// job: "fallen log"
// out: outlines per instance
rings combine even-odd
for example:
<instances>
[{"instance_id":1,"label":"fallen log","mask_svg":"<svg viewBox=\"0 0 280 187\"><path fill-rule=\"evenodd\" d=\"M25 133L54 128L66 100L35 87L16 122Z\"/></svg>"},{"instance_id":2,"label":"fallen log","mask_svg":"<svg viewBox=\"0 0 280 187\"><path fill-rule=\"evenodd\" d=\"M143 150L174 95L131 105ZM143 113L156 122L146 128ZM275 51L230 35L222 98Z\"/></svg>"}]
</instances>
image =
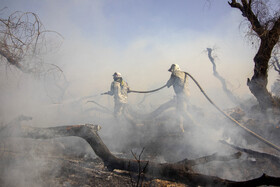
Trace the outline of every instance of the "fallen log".
<instances>
[{"instance_id":1,"label":"fallen log","mask_svg":"<svg viewBox=\"0 0 280 187\"><path fill-rule=\"evenodd\" d=\"M258 178L247 181L238 182L219 178L220 177L211 176L193 172L192 167L194 165L215 160L226 160L239 158L240 153L230 155L227 159L225 156L221 157L216 155L212 155L193 160L189 160L185 159L176 163L160 163L145 161L139 161L131 159L118 158L112 154L99 136L97 132L101 127L98 125L86 124L84 125L60 126L55 127L41 128L22 126L15 126L4 129L0 133L1 137L8 137L13 136L36 139L49 139L61 137L75 136L82 138L87 141L98 157L100 157L108 169L112 171L115 169L124 170L138 173L140 169L145 167L144 174L153 178L166 179L172 181L181 182L191 186L198 186L196 185L205 186L248 186L271 185L280 185L280 178L264 175Z\"/></svg>"}]
</instances>

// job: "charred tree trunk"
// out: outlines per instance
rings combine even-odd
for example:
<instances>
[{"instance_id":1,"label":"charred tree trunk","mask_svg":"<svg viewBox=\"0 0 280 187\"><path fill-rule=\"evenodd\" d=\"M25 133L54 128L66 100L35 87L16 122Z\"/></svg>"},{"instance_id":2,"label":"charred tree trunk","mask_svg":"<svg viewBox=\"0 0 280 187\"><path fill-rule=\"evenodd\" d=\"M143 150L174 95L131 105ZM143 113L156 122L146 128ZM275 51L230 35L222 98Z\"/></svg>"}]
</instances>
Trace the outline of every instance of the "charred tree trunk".
<instances>
[{"instance_id":1,"label":"charred tree trunk","mask_svg":"<svg viewBox=\"0 0 280 187\"><path fill-rule=\"evenodd\" d=\"M80 137L87 141L94 151L103 161L105 166L110 170L119 169L138 173L140 169L145 167L145 174L155 178L167 179L171 181L181 182L193 186L201 185L204 186L247 186L270 185L280 185L280 178L267 176L265 174L259 178L248 181L237 182L219 178L214 176L205 175L193 172L192 166L199 164L201 164L215 160L225 161L239 158L240 153L228 156L222 156L212 155L192 160L186 159L176 163L160 163L145 161L141 161L139 166L139 161L130 159L119 158L113 155L102 141L97 132L101 127L97 125L85 124L87 125L81 125L65 126L44 128L26 127L20 127L13 125L8 127L0 132L0 138L14 136L18 136L26 138L41 139L48 139L61 137L74 136Z\"/></svg>"},{"instance_id":2,"label":"charred tree trunk","mask_svg":"<svg viewBox=\"0 0 280 187\"><path fill-rule=\"evenodd\" d=\"M248 77L247 84L251 92L257 99L259 103L261 108L264 109L270 108L275 106L275 102L272 96L268 91L267 89L268 75L267 70L268 72L268 65L272 50L276 42L271 42L274 40L269 37L264 37L261 41L260 47L257 53L254 58L255 65L254 70L254 74L250 81ZM278 41L279 37L278 35L278 38L274 39L275 40Z\"/></svg>"}]
</instances>

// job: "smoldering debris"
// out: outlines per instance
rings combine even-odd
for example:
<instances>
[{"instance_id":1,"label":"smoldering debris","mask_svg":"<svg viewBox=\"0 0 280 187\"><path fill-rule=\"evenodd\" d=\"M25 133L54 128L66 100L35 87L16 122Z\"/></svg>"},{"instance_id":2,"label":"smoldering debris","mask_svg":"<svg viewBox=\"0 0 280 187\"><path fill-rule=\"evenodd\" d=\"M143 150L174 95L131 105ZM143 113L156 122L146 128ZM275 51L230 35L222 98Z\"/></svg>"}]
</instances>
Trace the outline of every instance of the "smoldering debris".
<instances>
[{"instance_id":1,"label":"smoldering debris","mask_svg":"<svg viewBox=\"0 0 280 187\"><path fill-rule=\"evenodd\" d=\"M110 152L102 142L102 141L94 129L92 125L75 125L73 126L56 127L46 128L31 128L33 127L24 128L22 132L22 136L27 137L31 137L36 139L41 138L45 139L62 136L78 136L83 138L88 141L91 146L95 151L95 152L103 161L105 165L109 170L114 169L118 169L131 171L135 171L137 163L138 162L134 160L118 158L112 155ZM216 154L192 160L186 159L185 158L182 162L187 164L183 167L189 167L193 165L192 163L195 161L196 165L203 163L207 168L211 168L211 171L216 171L215 176L219 175L219 171L221 171L221 167L225 172L223 174L227 173L227 175L232 174L231 170L233 167L235 172L239 167L240 161L247 166L253 166L242 162L248 162L259 167L263 167L263 163L268 157L255 157L256 159L252 161L252 159L246 156L233 162L229 156L218 156ZM179 162L172 164L168 163L162 164L153 163L152 161L148 161L148 175L153 174L153 169L157 169L162 170L160 168L164 169L164 167L170 168L174 167L175 170L171 170L176 173L176 170L180 171L180 167L178 167ZM226 183L232 183L232 181L222 180L214 177L210 180L211 176L208 176L205 182L205 176L198 173L193 173L193 174L201 179L199 183L204 184L204 182L209 183L212 179L219 183L222 181ZM259 172L253 173L249 172L251 177L256 179L256 184L258 184L257 181L262 180L254 176L259 174ZM275 171L273 170L279 168L277 167L266 168L273 171L277 176L279 171ZM155 175L158 177L169 178L168 172L162 176ZM185 176L182 178L179 176L176 177L177 180L183 182ZM117 164L120 162L127 162L131 164ZM193 178L192 177L192 169L186 171L191 172L189 177ZM263 171L268 172L265 168L257 171ZM215 160L223 162L215 164ZM239 153L235 158L239 158L241 153ZM272 159L271 162L272 166L275 159ZM65 167L62 172L68 171ZM200 170L205 170L202 168L196 167ZM192 180L191 178L189 182L192 184ZM272 178L269 176L265 176L263 177ZM115 159L120 161L116 162L114 161ZM233 178L236 174L233 172ZM206 164L211 161L210 165ZM46 133L49 131L54 133ZM262 164L255 164L260 162ZM228 166L230 170L227 171ZM110 156L111 159L107 160ZM220 167L219 164L223 164ZM231 178L232 176L227 176ZM244 180L244 185L246 182Z\"/></svg>"},{"instance_id":2,"label":"smoldering debris","mask_svg":"<svg viewBox=\"0 0 280 187\"><path fill-rule=\"evenodd\" d=\"M176 162L184 158L193 159L212 154L216 152L222 155L236 152L235 150L219 143L220 139L230 138L232 143L241 147L246 147L255 150L259 150L275 154L277 153L259 142L231 124L213 109L207 110L202 106L194 105L189 107L189 111L193 117L201 125L197 126L190 125L185 120L185 133L180 132L180 128L176 123L176 111L171 107L156 115L150 115L150 118L144 118L145 114L153 111L159 106L148 109L139 108L133 105L131 107L141 113L137 119L134 115L129 122L126 118L117 121L111 114L104 114L101 110L92 110L85 112L87 108L92 106L79 101L74 104L56 105L51 108L62 107L57 110L53 110L53 113L44 113L39 116L44 116L54 123L38 124L38 116L29 115L33 118L18 118L27 120L21 121L24 126L57 126L70 123L73 124L78 123L95 121L103 127L100 131L100 136L111 151L119 156L123 158L134 158L131 154L131 150L141 150L145 147L142 159L152 161L165 163L172 162ZM131 185L129 175L125 175L108 171L101 161L97 164L96 155L90 147L85 141L78 138L66 137L68 138L58 138L51 140L44 140L6 139L4 151L1 151L1 164L6 163L1 180L5 185L14 184L18 186L22 184L33 186L58 186L93 185L97 181L105 186L107 182L111 184ZM228 163L218 162L209 163L195 168L197 172L233 180L246 180L258 177L264 172L273 176L279 176L279 171L273 166L264 168L262 165L273 165L273 163L263 158L257 158L249 156L243 156L239 159ZM256 112L252 115L246 111L242 111L238 109L227 110L242 123L246 125L253 130L259 129L258 133L263 134L266 126L254 118L257 116ZM269 139L276 143L280 141L277 138L277 129L275 129L269 134L264 135L268 138L275 137L275 139ZM4 178L8 175L13 176L18 173L22 174L17 181L12 178ZM25 170L37 172L36 174L24 175ZM57 116L52 119L53 115L48 115L56 112ZM13 122L16 126L20 127L19 122ZM144 104L148 105L148 99ZM104 105L110 108L113 106ZM5 138L1 134L1 139ZM9 162L9 157L13 158ZM245 167L240 167L241 163ZM92 174L93 178L89 179Z\"/></svg>"}]
</instances>

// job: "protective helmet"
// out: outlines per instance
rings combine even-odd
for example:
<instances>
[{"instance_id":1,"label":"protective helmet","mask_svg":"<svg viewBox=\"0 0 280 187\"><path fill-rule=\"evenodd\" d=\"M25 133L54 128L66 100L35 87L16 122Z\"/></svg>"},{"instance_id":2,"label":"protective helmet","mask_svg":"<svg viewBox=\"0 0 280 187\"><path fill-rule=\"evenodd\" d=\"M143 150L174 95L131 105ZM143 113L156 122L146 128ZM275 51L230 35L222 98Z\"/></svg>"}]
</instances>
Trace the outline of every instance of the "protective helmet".
<instances>
[{"instance_id":1,"label":"protective helmet","mask_svg":"<svg viewBox=\"0 0 280 187\"><path fill-rule=\"evenodd\" d=\"M122 77L121 74L122 73L117 72L116 71L113 75L114 78L118 78Z\"/></svg>"},{"instance_id":2,"label":"protective helmet","mask_svg":"<svg viewBox=\"0 0 280 187\"><path fill-rule=\"evenodd\" d=\"M178 64L172 64L168 71L173 72L179 70L180 70L180 68Z\"/></svg>"}]
</instances>

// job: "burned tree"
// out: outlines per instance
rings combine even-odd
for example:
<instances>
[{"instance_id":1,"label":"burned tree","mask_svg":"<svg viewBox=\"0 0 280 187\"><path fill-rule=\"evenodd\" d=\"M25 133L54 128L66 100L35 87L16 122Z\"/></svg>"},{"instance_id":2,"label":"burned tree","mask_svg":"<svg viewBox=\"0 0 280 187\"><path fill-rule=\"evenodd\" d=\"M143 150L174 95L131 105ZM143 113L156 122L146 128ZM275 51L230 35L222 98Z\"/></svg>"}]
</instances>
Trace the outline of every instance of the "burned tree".
<instances>
[{"instance_id":1,"label":"burned tree","mask_svg":"<svg viewBox=\"0 0 280 187\"><path fill-rule=\"evenodd\" d=\"M249 21L249 26L251 30L251 35L256 35L260 43L258 51L254 58L255 67L254 68L254 74L250 80L248 77L247 84L252 94L255 96L259 103L260 107L264 110L275 106L275 101L271 94L267 91L268 73L269 61L271 57L273 50L276 50L276 46L279 45L280 27L280 19L279 10L272 12L268 6L267 1L253 0L242 0L239 2L233 0L228 2L231 7L239 9L244 17Z\"/></svg>"},{"instance_id":2,"label":"burned tree","mask_svg":"<svg viewBox=\"0 0 280 187\"><path fill-rule=\"evenodd\" d=\"M60 102L69 84L61 68L54 64L44 62L43 55L55 50L61 45L63 37L57 32L48 30L45 28L38 15L32 12L23 12L17 11L4 18L0 17L0 63L2 63L9 67L14 67L24 73L33 75L37 78L43 79L44 81L45 90L50 99L53 100L49 91L51 88L57 90L60 94L58 99ZM48 80L52 85L46 86ZM4 12L4 8L0 11Z\"/></svg>"},{"instance_id":3,"label":"burned tree","mask_svg":"<svg viewBox=\"0 0 280 187\"><path fill-rule=\"evenodd\" d=\"M41 75L41 73L45 73L51 71L55 68L56 71L61 71L57 66L50 64L45 64L40 57L43 53L49 50L48 46L51 42L51 37L55 37L55 42L61 41L62 37L59 33L52 31L46 29L42 23L38 15L32 12L23 12L17 11L5 18L0 17L0 53L1 61L8 65L12 65L21 71L25 73L30 73L36 75ZM4 9L0 10L4 12ZM55 47L54 45L49 47Z\"/></svg>"},{"instance_id":4,"label":"burned tree","mask_svg":"<svg viewBox=\"0 0 280 187\"><path fill-rule=\"evenodd\" d=\"M212 54L213 50L212 48L207 48L208 56L209 59L213 66L213 75L221 82L223 90L232 102L236 103L240 103L240 99L232 93L233 92L229 90L227 86L226 81L218 72L216 66L215 60Z\"/></svg>"}]
</instances>

